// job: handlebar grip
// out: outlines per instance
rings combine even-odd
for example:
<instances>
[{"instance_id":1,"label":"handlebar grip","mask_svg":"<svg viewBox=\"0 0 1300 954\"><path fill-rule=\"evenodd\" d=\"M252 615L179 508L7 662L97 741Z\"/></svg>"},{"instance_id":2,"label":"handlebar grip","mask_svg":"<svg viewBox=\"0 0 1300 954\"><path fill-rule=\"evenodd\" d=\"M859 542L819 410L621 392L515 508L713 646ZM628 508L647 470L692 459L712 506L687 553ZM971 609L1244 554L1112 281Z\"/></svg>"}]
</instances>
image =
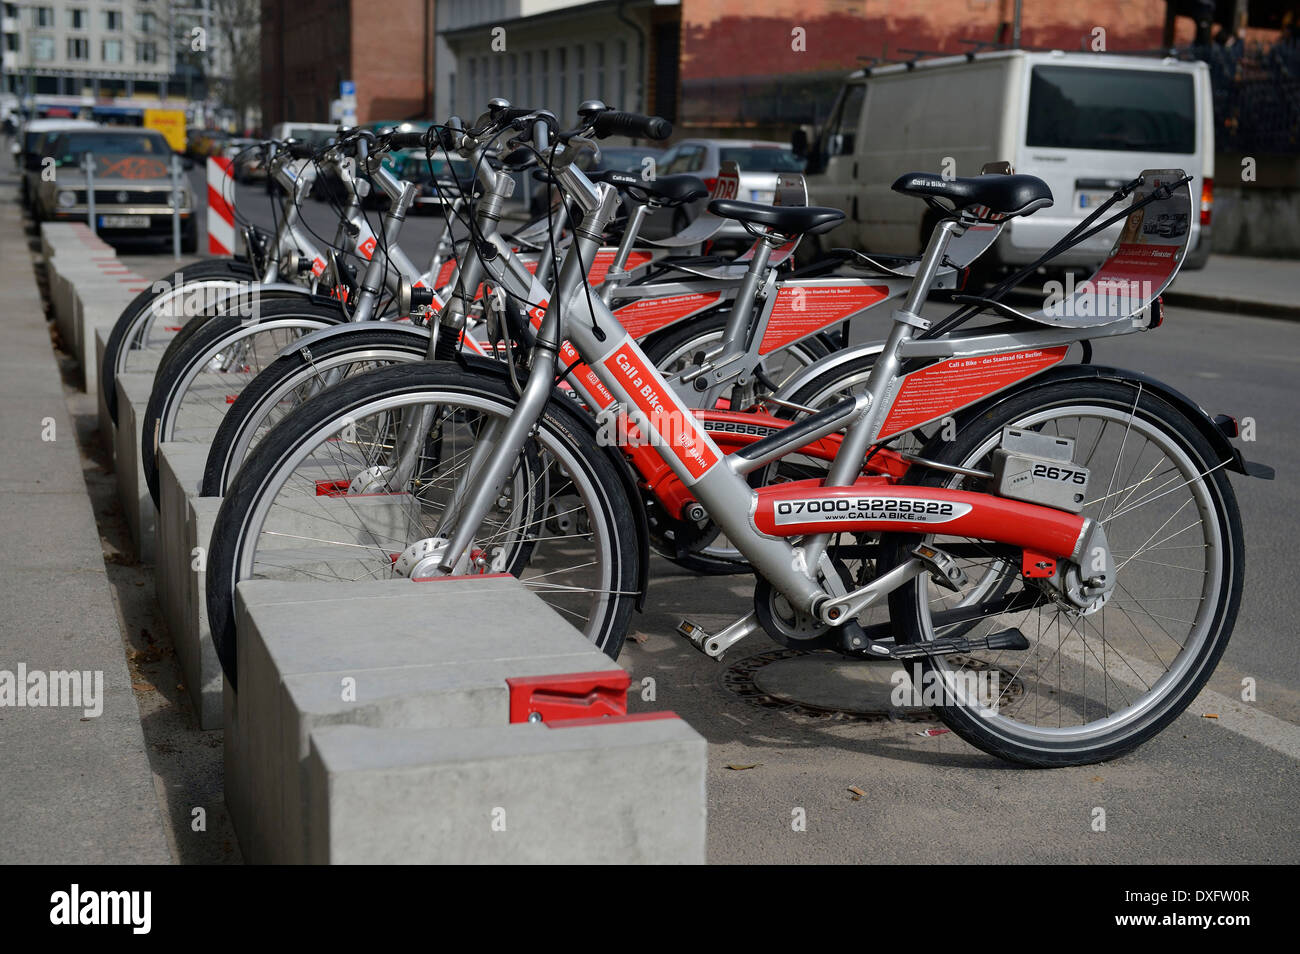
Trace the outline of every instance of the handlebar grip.
<instances>
[{"instance_id":1,"label":"handlebar grip","mask_svg":"<svg viewBox=\"0 0 1300 954\"><path fill-rule=\"evenodd\" d=\"M515 120L535 113L538 110L529 108L510 107L492 113L492 119L497 122L503 125L509 124Z\"/></svg>"},{"instance_id":2,"label":"handlebar grip","mask_svg":"<svg viewBox=\"0 0 1300 954\"><path fill-rule=\"evenodd\" d=\"M662 117L615 111L608 111L598 114L592 125L593 135L599 139L614 135L622 135L634 138L647 138L655 140L663 140L672 135L673 125Z\"/></svg>"},{"instance_id":3,"label":"handlebar grip","mask_svg":"<svg viewBox=\"0 0 1300 954\"><path fill-rule=\"evenodd\" d=\"M422 131L414 132L394 133L388 139L389 145L392 150L397 150L413 148L420 148L426 146L426 133Z\"/></svg>"},{"instance_id":4,"label":"handlebar grip","mask_svg":"<svg viewBox=\"0 0 1300 954\"><path fill-rule=\"evenodd\" d=\"M313 157L315 153L315 149L309 142L289 140L285 145L285 147L291 157L297 159L308 159Z\"/></svg>"}]
</instances>

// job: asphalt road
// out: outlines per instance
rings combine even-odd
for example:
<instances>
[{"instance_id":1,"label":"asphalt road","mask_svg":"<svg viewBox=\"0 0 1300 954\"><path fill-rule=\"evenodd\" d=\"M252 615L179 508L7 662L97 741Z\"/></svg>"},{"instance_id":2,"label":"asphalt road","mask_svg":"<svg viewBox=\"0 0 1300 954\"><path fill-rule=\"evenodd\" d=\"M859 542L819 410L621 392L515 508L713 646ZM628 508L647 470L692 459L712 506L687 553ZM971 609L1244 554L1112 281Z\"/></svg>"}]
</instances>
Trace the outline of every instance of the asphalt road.
<instances>
[{"instance_id":1,"label":"asphalt road","mask_svg":"<svg viewBox=\"0 0 1300 954\"><path fill-rule=\"evenodd\" d=\"M1094 361L1147 372L1187 394L1209 411L1254 419L1256 441L1240 445L1248 458L1275 466L1280 477L1272 482L1232 476L1244 522L1247 550L1246 586L1234 636L1206 692L1163 734L1128 756L1104 765L1046 771L1019 770L977 751L952 734L921 734L937 725L921 713L913 720L864 720L777 704L763 694L772 683L813 687L802 701L834 705L858 697L875 676L815 657L787 658L767 637L755 636L735 646L721 664L700 655L673 631L682 615L714 630L749 611L752 589L747 577L699 578L657 561L646 612L633 620L635 632L620 660L649 699L633 692L633 708L675 710L710 740L710 859L715 862L1141 862L1300 862L1294 807L1300 799L1300 653L1296 647L1300 596L1292 566L1300 491L1292 477L1300 464L1296 387L1300 364L1300 323L1170 307L1163 328L1098 344ZM403 241L412 250L431 246L442 224L434 218L412 218ZM172 259L153 250L132 265L145 274L165 271ZM313 203L307 209L308 223L331 235L327 208ZM265 211L265 196L251 190L242 208ZM1256 701L1241 702L1243 679L1256 680ZM1098 808L1105 811L1105 831L1097 831Z\"/></svg>"}]
</instances>

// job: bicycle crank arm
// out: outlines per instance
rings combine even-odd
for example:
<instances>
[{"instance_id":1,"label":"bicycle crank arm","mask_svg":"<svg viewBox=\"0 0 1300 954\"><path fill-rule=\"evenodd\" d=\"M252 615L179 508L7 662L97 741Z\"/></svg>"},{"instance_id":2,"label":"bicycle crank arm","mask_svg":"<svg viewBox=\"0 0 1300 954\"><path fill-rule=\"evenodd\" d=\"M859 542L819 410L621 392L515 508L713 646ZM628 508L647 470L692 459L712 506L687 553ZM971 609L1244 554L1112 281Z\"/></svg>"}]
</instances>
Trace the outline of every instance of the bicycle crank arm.
<instances>
[{"instance_id":1,"label":"bicycle crank arm","mask_svg":"<svg viewBox=\"0 0 1300 954\"><path fill-rule=\"evenodd\" d=\"M677 631L689 640L693 646L711 658L718 659L734 644L747 636L760 631L761 627L754 612L731 624L716 635L712 635L696 624L684 619L678 624Z\"/></svg>"},{"instance_id":2,"label":"bicycle crank arm","mask_svg":"<svg viewBox=\"0 0 1300 954\"><path fill-rule=\"evenodd\" d=\"M855 618L872 603L925 572L929 572L936 584L955 591L968 584L967 577L951 556L933 547L918 544L912 551L912 559L894 568L865 586L846 594L827 600L817 608L817 614L823 622L833 626Z\"/></svg>"}]
</instances>

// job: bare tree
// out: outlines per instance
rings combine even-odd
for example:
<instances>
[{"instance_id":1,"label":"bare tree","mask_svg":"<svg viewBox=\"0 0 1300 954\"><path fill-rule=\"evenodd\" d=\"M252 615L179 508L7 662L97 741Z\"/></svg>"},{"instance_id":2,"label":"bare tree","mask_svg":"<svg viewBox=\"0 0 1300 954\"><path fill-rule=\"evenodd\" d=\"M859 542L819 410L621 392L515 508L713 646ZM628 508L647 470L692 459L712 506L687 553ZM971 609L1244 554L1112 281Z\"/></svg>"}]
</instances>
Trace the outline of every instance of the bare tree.
<instances>
[{"instance_id":1,"label":"bare tree","mask_svg":"<svg viewBox=\"0 0 1300 954\"><path fill-rule=\"evenodd\" d=\"M222 54L222 75L216 78L216 92L237 114L241 125L246 124L249 108L260 103L260 31L261 9L260 0L210 0L212 23L212 29Z\"/></svg>"}]
</instances>

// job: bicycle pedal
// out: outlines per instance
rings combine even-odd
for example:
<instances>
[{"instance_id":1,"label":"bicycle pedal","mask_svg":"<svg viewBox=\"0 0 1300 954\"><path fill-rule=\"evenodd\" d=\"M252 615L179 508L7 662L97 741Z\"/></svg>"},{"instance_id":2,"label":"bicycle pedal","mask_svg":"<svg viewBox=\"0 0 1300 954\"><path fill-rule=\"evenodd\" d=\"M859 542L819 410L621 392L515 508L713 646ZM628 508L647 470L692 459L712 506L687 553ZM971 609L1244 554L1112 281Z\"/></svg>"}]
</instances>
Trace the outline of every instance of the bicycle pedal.
<instances>
[{"instance_id":1,"label":"bicycle pedal","mask_svg":"<svg viewBox=\"0 0 1300 954\"><path fill-rule=\"evenodd\" d=\"M689 640L695 648L702 650L704 643L709 639L709 634L700 626L686 619L681 619L676 628L677 632Z\"/></svg>"},{"instance_id":2,"label":"bicycle pedal","mask_svg":"<svg viewBox=\"0 0 1300 954\"><path fill-rule=\"evenodd\" d=\"M717 634L710 634L697 624L685 619L681 620L677 627L677 632L687 638L695 648L711 658L719 660L728 649L737 642L761 629L755 614L751 613L726 627Z\"/></svg>"},{"instance_id":3,"label":"bicycle pedal","mask_svg":"<svg viewBox=\"0 0 1300 954\"><path fill-rule=\"evenodd\" d=\"M952 556L932 546L922 544L915 547L910 553L913 557L922 561L936 584L953 591L957 591L968 584L968 577Z\"/></svg>"}]
</instances>

